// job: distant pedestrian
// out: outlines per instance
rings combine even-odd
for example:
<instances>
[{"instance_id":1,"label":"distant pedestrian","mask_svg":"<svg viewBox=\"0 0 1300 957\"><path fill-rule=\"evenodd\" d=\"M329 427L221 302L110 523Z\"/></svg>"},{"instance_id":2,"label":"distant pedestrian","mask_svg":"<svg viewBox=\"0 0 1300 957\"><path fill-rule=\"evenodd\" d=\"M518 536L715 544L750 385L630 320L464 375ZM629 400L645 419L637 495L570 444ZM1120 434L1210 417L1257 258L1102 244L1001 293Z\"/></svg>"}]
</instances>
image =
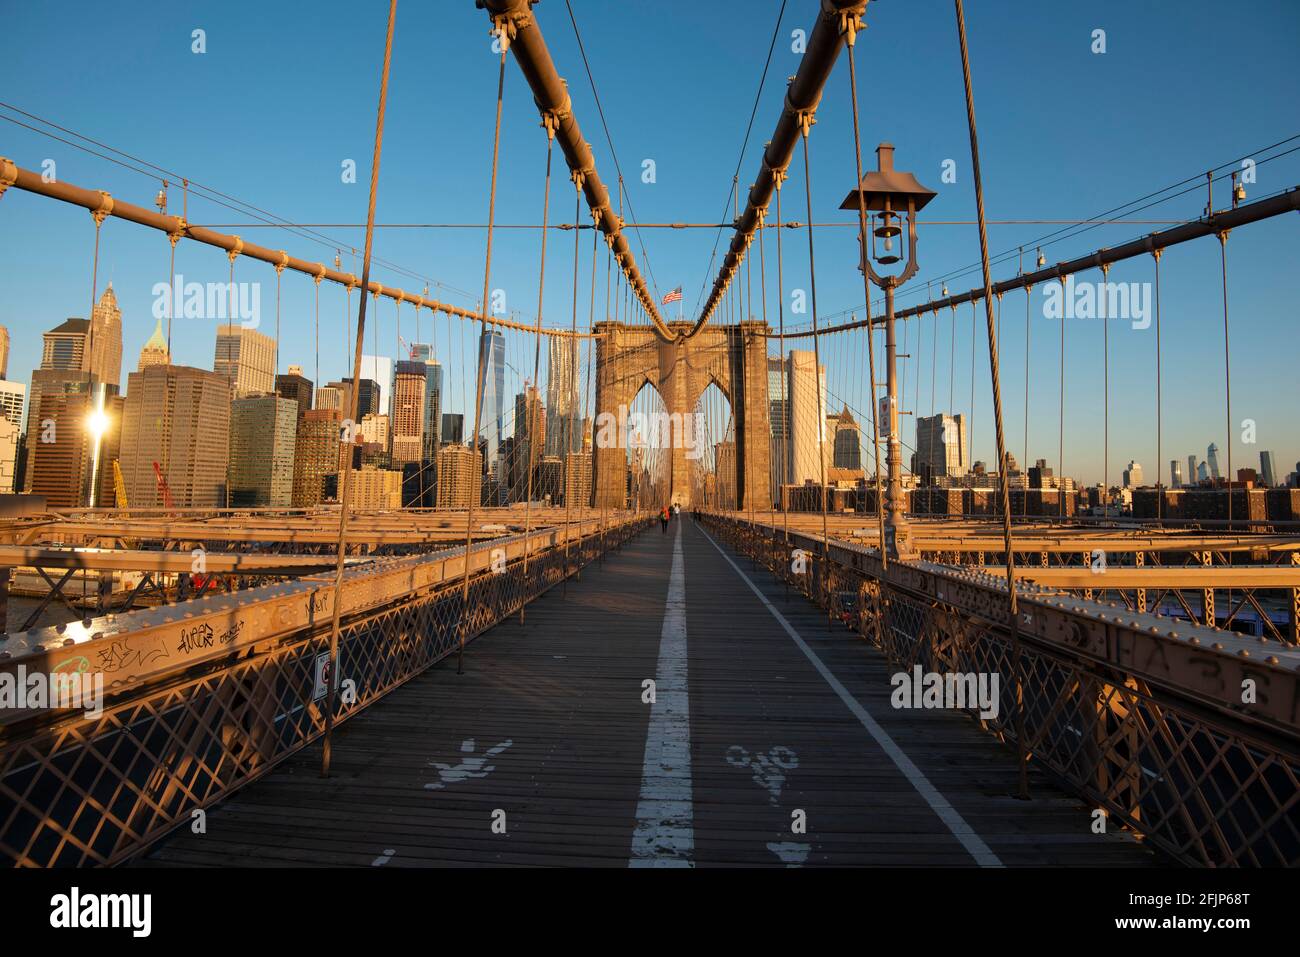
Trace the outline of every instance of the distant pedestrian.
<instances>
[{"instance_id":1,"label":"distant pedestrian","mask_svg":"<svg viewBox=\"0 0 1300 957\"><path fill-rule=\"evenodd\" d=\"M660 512L661 530L663 534L667 533L668 526L670 518L670 513L667 506L663 506Z\"/></svg>"}]
</instances>

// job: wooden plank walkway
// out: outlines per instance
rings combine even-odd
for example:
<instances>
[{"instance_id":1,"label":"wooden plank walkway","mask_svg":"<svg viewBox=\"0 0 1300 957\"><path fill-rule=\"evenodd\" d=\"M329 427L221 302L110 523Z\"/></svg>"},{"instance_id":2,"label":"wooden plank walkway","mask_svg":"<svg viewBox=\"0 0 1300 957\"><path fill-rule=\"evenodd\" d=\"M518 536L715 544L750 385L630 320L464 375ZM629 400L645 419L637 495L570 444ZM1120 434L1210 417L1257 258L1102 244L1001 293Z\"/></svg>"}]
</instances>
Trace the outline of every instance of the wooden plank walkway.
<instances>
[{"instance_id":1,"label":"wooden plank walkway","mask_svg":"<svg viewBox=\"0 0 1300 957\"><path fill-rule=\"evenodd\" d=\"M847 629L830 630L821 611L718 545L685 514L663 536L657 526L583 572L582 579L529 605L525 622L504 622L468 647L464 675L445 661L336 730L332 778L319 778L320 747L309 748L208 813L205 835L183 829L135 863L147 866L286 866L629 865L832 865L1150 865L1152 854L1124 833L1093 835L1088 809L1033 774L1031 801L1015 800L1015 757L963 716L943 711L894 710L889 704L891 667ZM686 669L679 695L659 653L681 616L665 612L676 544L685 596ZM658 681L656 705L642 703L644 680ZM799 811L806 819L806 833L791 827Z\"/></svg>"}]
</instances>

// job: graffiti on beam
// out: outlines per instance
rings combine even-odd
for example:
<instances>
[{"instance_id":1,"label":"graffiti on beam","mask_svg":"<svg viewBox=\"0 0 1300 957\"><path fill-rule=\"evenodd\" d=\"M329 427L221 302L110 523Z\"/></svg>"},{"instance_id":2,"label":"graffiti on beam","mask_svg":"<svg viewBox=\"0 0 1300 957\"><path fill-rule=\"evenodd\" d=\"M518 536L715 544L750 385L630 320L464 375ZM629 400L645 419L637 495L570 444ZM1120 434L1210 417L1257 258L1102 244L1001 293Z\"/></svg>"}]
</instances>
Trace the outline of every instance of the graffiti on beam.
<instances>
[{"instance_id":1,"label":"graffiti on beam","mask_svg":"<svg viewBox=\"0 0 1300 957\"><path fill-rule=\"evenodd\" d=\"M106 646L97 650L99 669L106 673L114 673L125 668L146 666L158 660L169 658L170 653L159 636L154 636L135 643L123 638L110 639Z\"/></svg>"},{"instance_id":2,"label":"graffiti on beam","mask_svg":"<svg viewBox=\"0 0 1300 957\"><path fill-rule=\"evenodd\" d=\"M191 628L182 629L180 641L176 649L183 654L188 654L212 647L214 642L214 632L210 624L203 622Z\"/></svg>"},{"instance_id":3,"label":"graffiti on beam","mask_svg":"<svg viewBox=\"0 0 1300 957\"><path fill-rule=\"evenodd\" d=\"M328 610L332 592L326 591L317 591L310 594L308 604L308 613L313 616Z\"/></svg>"}]
</instances>

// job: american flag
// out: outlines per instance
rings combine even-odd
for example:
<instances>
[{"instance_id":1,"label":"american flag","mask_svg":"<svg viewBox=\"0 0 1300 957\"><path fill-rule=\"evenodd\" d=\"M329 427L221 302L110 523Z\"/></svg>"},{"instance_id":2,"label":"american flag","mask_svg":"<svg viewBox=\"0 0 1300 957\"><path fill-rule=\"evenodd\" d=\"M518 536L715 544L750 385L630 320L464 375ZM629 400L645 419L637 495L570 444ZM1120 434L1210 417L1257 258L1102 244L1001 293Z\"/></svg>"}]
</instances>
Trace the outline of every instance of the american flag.
<instances>
[{"instance_id":1,"label":"american flag","mask_svg":"<svg viewBox=\"0 0 1300 957\"><path fill-rule=\"evenodd\" d=\"M679 286L665 295L662 300L661 304L668 304L674 302L682 301L682 288L679 284Z\"/></svg>"}]
</instances>

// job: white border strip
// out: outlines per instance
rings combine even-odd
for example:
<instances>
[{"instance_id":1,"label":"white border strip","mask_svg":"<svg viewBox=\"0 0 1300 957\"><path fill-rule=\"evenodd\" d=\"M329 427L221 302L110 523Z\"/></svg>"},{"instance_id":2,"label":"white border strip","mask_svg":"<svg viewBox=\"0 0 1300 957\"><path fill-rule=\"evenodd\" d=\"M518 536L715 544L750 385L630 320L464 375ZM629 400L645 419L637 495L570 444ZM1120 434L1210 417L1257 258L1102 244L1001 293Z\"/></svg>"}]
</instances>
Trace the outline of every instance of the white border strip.
<instances>
[{"instance_id":1,"label":"white border strip","mask_svg":"<svg viewBox=\"0 0 1300 957\"><path fill-rule=\"evenodd\" d=\"M688 687L687 630L684 561L681 542L682 519L678 516L655 681L656 693L648 724L640 796L636 812L637 824L632 840L629 867L694 867L693 797Z\"/></svg>"}]
</instances>

